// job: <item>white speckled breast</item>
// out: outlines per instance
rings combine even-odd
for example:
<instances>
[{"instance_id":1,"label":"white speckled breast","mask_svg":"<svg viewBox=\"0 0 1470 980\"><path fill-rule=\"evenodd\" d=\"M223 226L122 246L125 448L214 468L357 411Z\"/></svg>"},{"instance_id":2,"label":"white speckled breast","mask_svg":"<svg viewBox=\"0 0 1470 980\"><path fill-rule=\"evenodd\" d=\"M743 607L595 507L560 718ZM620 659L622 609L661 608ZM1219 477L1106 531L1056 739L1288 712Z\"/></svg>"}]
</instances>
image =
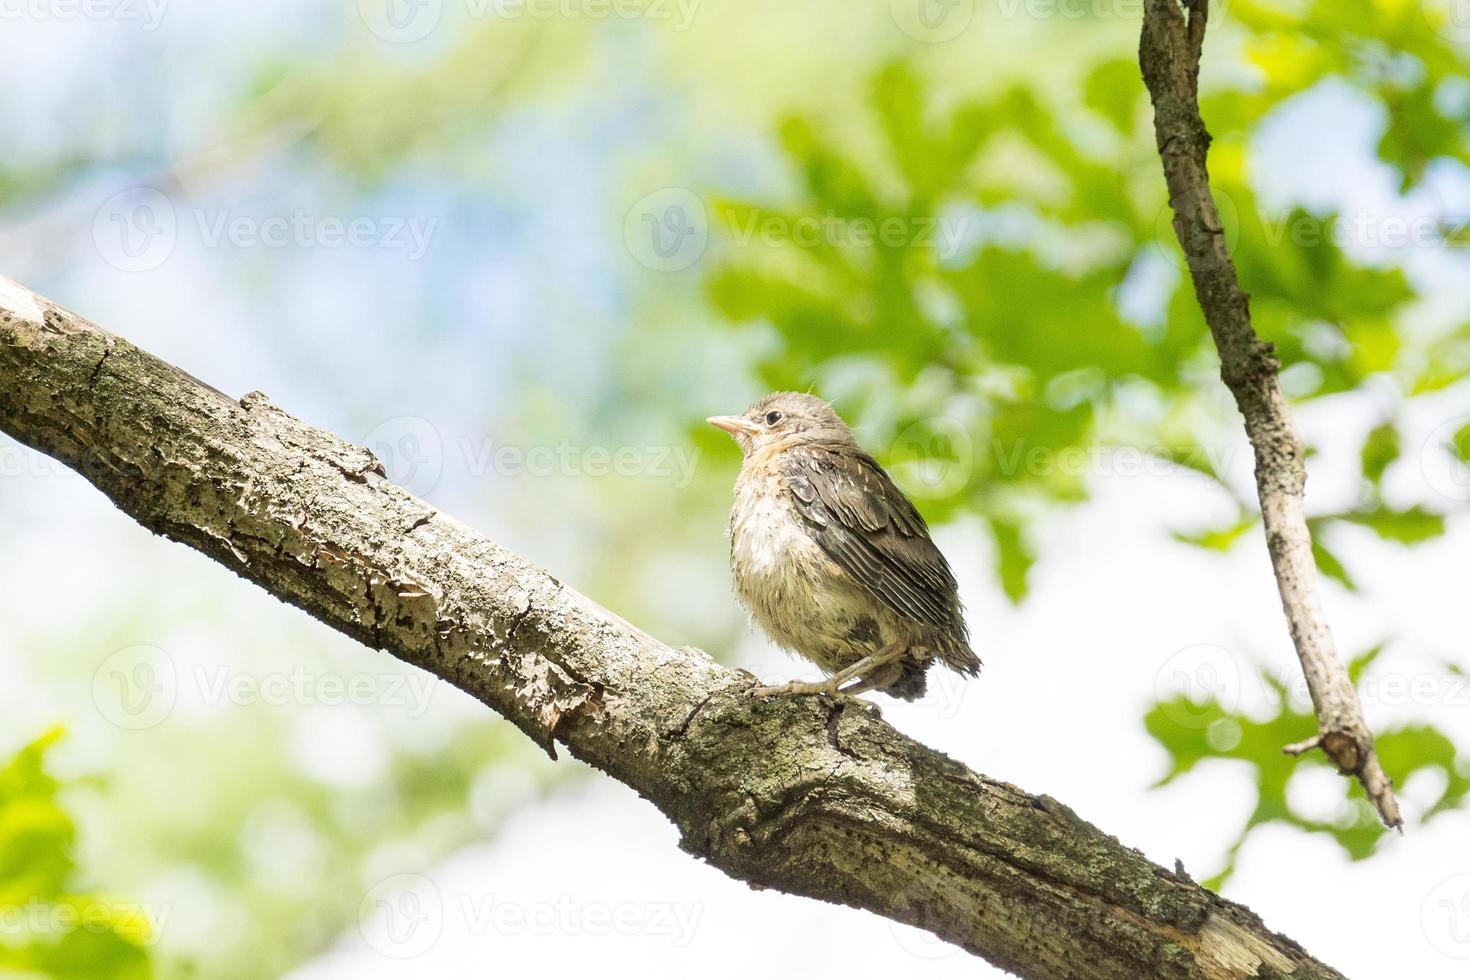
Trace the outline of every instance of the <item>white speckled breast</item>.
<instances>
[{"instance_id":1,"label":"white speckled breast","mask_svg":"<svg viewBox=\"0 0 1470 980\"><path fill-rule=\"evenodd\" d=\"M732 567L737 596L763 631L776 643L816 663L830 672L871 653L884 632L871 614L872 600L831 561L807 532L779 475L759 466L746 467L737 483L730 530ZM871 639L854 641L853 628L860 620L870 623Z\"/></svg>"},{"instance_id":2,"label":"white speckled breast","mask_svg":"<svg viewBox=\"0 0 1470 980\"><path fill-rule=\"evenodd\" d=\"M744 575L766 577L787 575L795 571L784 567L799 561L826 561L816 542L806 533L789 495L777 482L779 478L773 474L763 478L749 478L743 474L737 485L731 524L732 559Z\"/></svg>"}]
</instances>

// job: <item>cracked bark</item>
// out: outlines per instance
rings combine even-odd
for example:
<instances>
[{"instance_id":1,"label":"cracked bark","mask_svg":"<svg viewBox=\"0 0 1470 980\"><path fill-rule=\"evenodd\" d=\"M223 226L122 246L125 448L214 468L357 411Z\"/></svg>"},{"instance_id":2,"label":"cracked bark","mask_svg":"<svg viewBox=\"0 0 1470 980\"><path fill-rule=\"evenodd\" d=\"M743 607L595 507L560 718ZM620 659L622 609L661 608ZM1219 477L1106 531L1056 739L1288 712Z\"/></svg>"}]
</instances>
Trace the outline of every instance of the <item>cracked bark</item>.
<instances>
[{"instance_id":1,"label":"cracked bark","mask_svg":"<svg viewBox=\"0 0 1470 980\"><path fill-rule=\"evenodd\" d=\"M1278 379L1279 365L1273 346L1260 340L1252 326L1247 295L1241 288L1209 183L1206 154L1211 140L1198 107L1198 75L1208 14L1208 0L1157 0L1146 0L1139 61L1154 108L1155 135L1174 214L1173 224L1190 271L1196 295L1221 359L1221 378L1234 396L1255 454L1255 474L1268 549L1290 633L1306 679L1320 729L1317 737L1283 749L1291 755L1321 748L1342 774L1356 777L1386 826L1402 829L1402 820L1390 781L1379 760L1353 684L1336 650L1320 599L1317 570L1304 505L1306 472L1304 452Z\"/></svg>"},{"instance_id":2,"label":"cracked bark","mask_svg":"<svg viewBox=\"0 0 1470 980\"><path fill-rule=\"evenodd\" d=\"M679 828L682 849L747 883L861 908L923 928L1019 975L1035 978L1342 978L1247 910L1144 858L1055 801L982 776L904 736L860 706L811 697L756 700L744 694L756 680L691 648L672 650L496 544L390 483L372 453L294 419L257 392L236 401L0 276L0 430L76 469L138 523L198 550L342 633L421 667L468 691L551 752L557 744L645 796Z\"/></svg>"}]
</instances>

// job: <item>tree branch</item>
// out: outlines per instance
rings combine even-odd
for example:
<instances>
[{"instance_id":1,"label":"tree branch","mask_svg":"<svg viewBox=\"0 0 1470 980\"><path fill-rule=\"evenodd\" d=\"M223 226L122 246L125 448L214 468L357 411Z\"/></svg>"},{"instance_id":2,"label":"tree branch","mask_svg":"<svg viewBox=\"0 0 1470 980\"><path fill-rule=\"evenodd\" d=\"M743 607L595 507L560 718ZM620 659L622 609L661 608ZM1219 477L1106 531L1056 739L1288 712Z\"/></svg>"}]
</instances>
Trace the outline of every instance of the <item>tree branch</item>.
<instances>
[{"instance_id":1,"label":"tree branch","mask_svg":"<svg viewBox=\"0 0 1470 980\"><path fill-rule=\"evenodd\" d=\"M1318 593L1318 576L1304 506L1306 471L1303 450L1278 380L1279 364L1273 346L1258 339L1251 322L1247 294L1241 289L1208 179L1206 160L1210 139L1198 107L1197 85L1209 0L1186 0L1187 17L1177 0L1146 0L1139 59L1154 108L1155 134L1174 215L1173 224L1191 274L1199 304L1220 355L1222 379L1234 396L1256 456L1255 473L1268 548L1288 624L1320 725L1317 738L1285 749L1294 755L1320 747L1344 775L1356 776L1387 827L1402 828L1402 819L1389 781L1375 753L1373 736L1363 718L1356 691L1336 652Z\"/></svg>"},{"instance_id":2,"label":"tree branch","mask_svg":"<svg viewBox=\"0 0 1470 980\"><path fill-rule=\"evenodd\" d=\"M719 665L700 650L667 648L527 562L391 484L373 454L292 418L257 392L237 402L0 276L0 429L75 468L143 526L198 550L333 628L449 680L503 715L554 756L558 744L646 797L679 827L682 848L755 887L769 887L864 909L923 928L1022 976L1041 978L1342 978L1263 924L1254 914L1145 859L1055 801L982 776L900 734L859 703L811 697L758 700L745 695L755 678Z\"/></svg>"}]
</instances>

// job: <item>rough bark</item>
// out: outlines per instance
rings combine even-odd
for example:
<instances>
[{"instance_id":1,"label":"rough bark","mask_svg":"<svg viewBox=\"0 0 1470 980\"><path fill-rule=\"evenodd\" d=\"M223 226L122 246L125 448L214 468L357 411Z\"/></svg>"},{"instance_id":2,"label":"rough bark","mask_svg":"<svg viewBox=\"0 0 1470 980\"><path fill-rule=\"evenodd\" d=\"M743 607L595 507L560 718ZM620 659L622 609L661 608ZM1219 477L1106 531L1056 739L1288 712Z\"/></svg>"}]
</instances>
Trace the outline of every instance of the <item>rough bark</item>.
<instances>
[{"instance_id":1,"label":"rough bark","mask_svg":"<svg viewBox=\"0 0 1470 980\"><path fill-rule=\"evenodd\" d=\"M1139 59L1154 108L1155 134L1174 215L1173 226L1186 258L1199 303L1221 358L1221 377L1234 397L1255 454L1255 475L1268 548L1289 630L1303 670L1319 724L1319 734L1308 742L1284 747L1288 753L1299 754L1320 747L1342 774L1357 777L1386 826L1401 828L1402 821L1391 783L1380 763L1353 684L1336 651L1320 600L1317 570L1304 506L1306 459L1278 379L1280 365L1272 345L1259 339L1252 326L1247 295L1241 288L1209 182L1206 160L1210 139L1197 104L1198 75L1209 0L1189 0L1187 17L1178 0L1146 0Z\"/></svg>"},{"instance_id":2,"label":"rough bark","mask_svg":"<svg viewBox=\"0 0 1470 980\"><path fill-rule=\"evenodd\" d=\"M1255 915L1120 844L1056 801L982 776L900 734L858 703L803 696L760 701L746 694L756 680L693 649L670 649L522 559L390 483L371 453L294 419L258 393L234 400L0 276L0 430L76 469L141 525L198 550L359 642L391 653L454 683L509 719L554 756L558 744L645 796L679 827L683 848L744 882L861 908L921 927L1019 975L1036 978L1341 978L1290 940L1267 930Z\"/></svg>"}]
</instances>

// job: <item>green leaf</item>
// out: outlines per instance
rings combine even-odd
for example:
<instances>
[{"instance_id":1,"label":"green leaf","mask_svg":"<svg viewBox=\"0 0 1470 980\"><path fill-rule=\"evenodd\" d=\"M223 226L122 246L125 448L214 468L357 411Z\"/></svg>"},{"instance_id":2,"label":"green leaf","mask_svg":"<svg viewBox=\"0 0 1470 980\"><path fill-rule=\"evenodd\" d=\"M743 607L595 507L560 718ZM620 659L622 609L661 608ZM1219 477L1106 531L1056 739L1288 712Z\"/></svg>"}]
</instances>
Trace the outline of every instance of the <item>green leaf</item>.
<instances>
[{"instance_id":1,"label":"green leaf","mask_svg":"<svg viewBox=\"0 0 1470 980\"><path fill-rule=\"evenodd\" d=\"M1035 561L1035 554L1024 540L1021 527L1016 523L992 517L989 522L997 550L997 571L1004 591L1013 603L1019 603L1025 596L1028 590L1028 575Z\"/></svg>"},{"instance_id":2,"label":"green leaf","mask_svg":"<svg viewBox=\"0 0 1470 980\"><path fill-rule=\"evenodd\" d=\"M1222 552L1229 550L1242 536L1256 525L1257 521L1254 514L1243 518L1235 524L1224 528L1212 529L1194 533L1173 532L1173 537L1180 542L1204 549Z\"/></svg>"},{"instance_id":3,"label":"green leaf","mask_svg":"<svg viewBox=\"0 0 1470 980\"><path fill-rule=\"evenodd\" d=\"M1337 582L1352 593L1358 591L1358 587L1345 565L1322 541L1319 535L1314 531L1312 537L1312 548L1315 561L1321 574Z\"/></svg>"},{"instance_id":4,"label":"green leaf","mask_svg":"<svg viewBox=\"0 0 1470 980\"><path fill-rule=\"evenodd\" d=\"M45 771L46 754L63 733L56 728L21 749L0 771L0 908L25 911L13 919L20 925L7 928L0 946L0 970L38 974L57 980L150 980L153 974L146 946L152 938L152 927L140 905L103 896L78 894L69 890L77 871L72 856L76 841L76 826L56 797L61 785Z\"/></svg>"},{"instance_id":5,"label":"green leaf","mask_svg":"<svg viewBox=\"0 0 1470 980\"><path fill-rule=\"evenodd\" d=\"M1401 450L1399 433L1393 422L1389 421L1381 424L1370 431L1360 451L1361 469L1364 477L1376 486L1381 483L1382 477L1389 466L1399 458Z\"/></svg>"},{"instance_id":6,"label":"green leaf","mask_svg":"<svg viewBox=\"0 0 1470 980\"><path fill-rule=\"evenodd\" d=\"M1398 510L1383 506L1367 511L1353 512L1342 516L1345 520L1368 527L1385 540L1407 545L1419 544L1443 535L1445 528L1445 517L1417 505L1408 509Z\"/></svg>"}]
</instances>

